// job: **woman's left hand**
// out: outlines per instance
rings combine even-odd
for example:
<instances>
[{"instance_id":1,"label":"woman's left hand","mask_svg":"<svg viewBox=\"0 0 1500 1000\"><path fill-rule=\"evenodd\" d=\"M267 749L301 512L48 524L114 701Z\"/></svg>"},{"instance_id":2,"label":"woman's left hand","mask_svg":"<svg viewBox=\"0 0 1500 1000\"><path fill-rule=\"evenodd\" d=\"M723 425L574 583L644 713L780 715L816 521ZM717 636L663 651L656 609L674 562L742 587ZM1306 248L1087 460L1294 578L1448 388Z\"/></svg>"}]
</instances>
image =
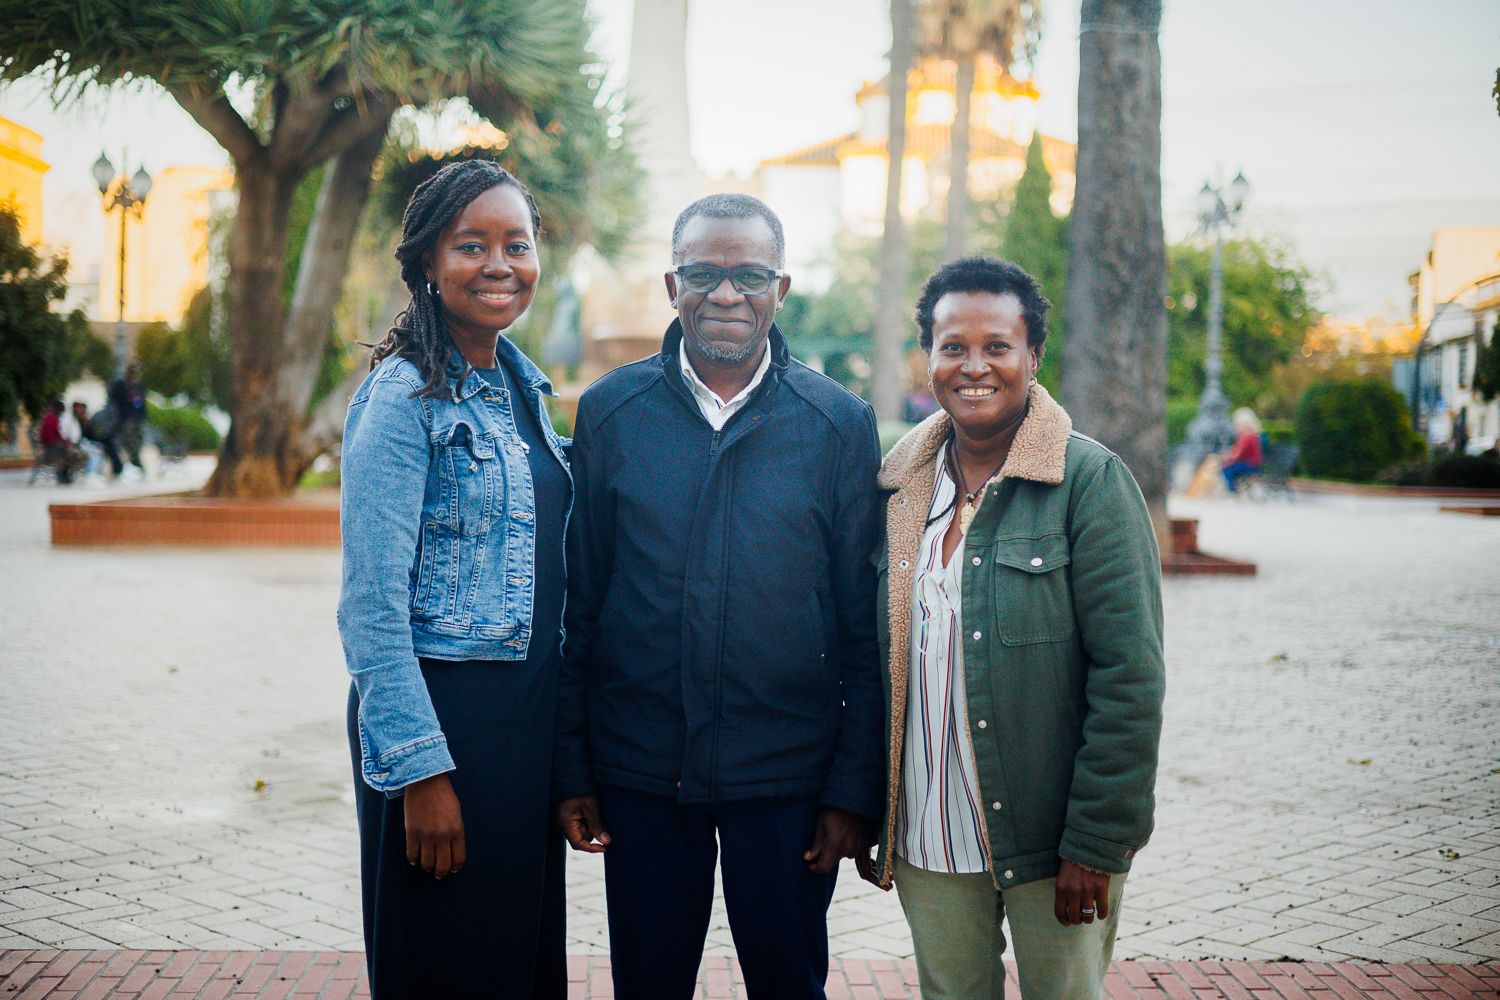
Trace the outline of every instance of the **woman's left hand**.
<instances>
[{"instance_id":1,"label":"woman's left hand","mask_svg":"<svg viewBox=\"0 0 1500 1000\"><path fill-rule=\"evenodd\" d=\"M1093 923L1095 919L1103 920L1109 917L1109 898L1110 876L1105 873L1093 872L1063 858L1057 877L1055 899L1055 914L1060 924L1067 926Z\"/></svg>"}]
</instances>

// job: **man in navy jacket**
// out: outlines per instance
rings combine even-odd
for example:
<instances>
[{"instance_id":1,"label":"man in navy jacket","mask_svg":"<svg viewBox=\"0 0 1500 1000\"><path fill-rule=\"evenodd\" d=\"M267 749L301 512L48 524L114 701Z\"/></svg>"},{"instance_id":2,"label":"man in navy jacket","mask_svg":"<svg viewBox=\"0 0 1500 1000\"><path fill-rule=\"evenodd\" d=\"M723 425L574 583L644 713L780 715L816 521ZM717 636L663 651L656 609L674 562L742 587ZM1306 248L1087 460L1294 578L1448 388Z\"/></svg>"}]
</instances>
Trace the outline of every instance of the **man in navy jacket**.
<instances>
[{"instance_id":1,"label":"man in navy jacket","mask_svg":"<svg viewBox=\"0 0 1500 1000\"><path fill-rule=\"evenodd\" d=\"M883 791L882 705L874 629L874 572L869 556L878 543L878 439L870 406L792 358L774 318L788 289L781 222L763 202L745 195L714 195L691 204L676 221L667 291L680 317L668 328L661 353L611 372L588 390L580 402L571 457L577 491L568 546L569 589L554 784L558 820L575 851L604 852L614 988L623 999L692 997L710 915L717 847L731 928L750 997L821 998L828 965L826 915L839 862L870 842Z\"/></svg>"}]
</instances>

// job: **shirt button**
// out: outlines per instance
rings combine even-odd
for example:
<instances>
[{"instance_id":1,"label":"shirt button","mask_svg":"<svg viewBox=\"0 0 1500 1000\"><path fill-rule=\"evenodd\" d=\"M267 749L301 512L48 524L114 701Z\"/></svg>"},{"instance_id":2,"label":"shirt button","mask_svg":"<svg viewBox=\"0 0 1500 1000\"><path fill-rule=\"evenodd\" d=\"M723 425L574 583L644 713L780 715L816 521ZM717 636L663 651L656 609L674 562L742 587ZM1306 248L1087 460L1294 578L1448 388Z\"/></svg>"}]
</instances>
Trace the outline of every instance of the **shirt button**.
<instances>
[{"instance_id":1,"label":"shirt button","mask_svg":"<svg viewBox=\"0 0 1500 1000\"><path fill-rule=\"evenodd\" d=\"M1009 880L1014 878L1014 872L1011 870L1005 870L1003 873L1003 879Z\"/></svg>"},{"instance_id":2,"label":"shirt button","mask_svg":"<svg viewBox=\"0 0 1500 1000\"><path fill-rule=\"evenodd\" d=\"M909 567L909 561L905 560L901 560L899 563L899 568L905 569Z\"/></svg>"},{"instance_id":3,"label":"shirt button","mask_svg":"<svg viewBox=\"0 0 1500 1000\"><path fill-rule=\"evenodd\" d=\"M982 558L978 556L974 556L971 561L974 566L979 566L982 562Z\"/></svg>"},{"instance_id":4,"label":"shirt button","mask_svg":"<svg viewBox=\"0 0 1500 1000\"><path fill-rule=\"evenodd\" d=\"M983 729L987 728L987 721L980 719L977 724L978 728ZM998 808L1000 804L996 803L996 808Z\"/></svg>"},{"instance_id":5,"label":"shirt button","mask_svg":"<svg viewBox=\"0 0 1500 1000\"><path fill-rule=\"evenodd\" d=\"M1030 560L1030 565L1037 567L1041 566L1043 563L1043 559L1038 556L1034 557Z\"/></svg>"},{"instance_id":6,"label":"shirt button","mask_svg":"<svg viewBox=\"0 0 1500 1000\"><path fill-rule=\"evenodd\" d=\"M905 506L907 502L906 498L901 498L897 501L899 506Z\"/></svg>"},{"instance_id":7,"label":"shirt button","mask_svg":"<svg viewBox=\"0 0 1500 1000\"><path fill-rule=\"evenodd\" d=\"M991 804L993 810L998 811L1002 810L1002 804L998 801L996 801ZM1010 873L1006 872L1006 877L1010 877Z\"/></svg>"},{"instance_id":8,"label":"shirt button","mask_svg":"<svg viewBox=\"0 0 1500 1000\"><path fill-rule=\"evenodd\" d=\"M981 639L982 633L976 630L972 634L972 639L977 640Z\"/></svg>"}]
</instances>

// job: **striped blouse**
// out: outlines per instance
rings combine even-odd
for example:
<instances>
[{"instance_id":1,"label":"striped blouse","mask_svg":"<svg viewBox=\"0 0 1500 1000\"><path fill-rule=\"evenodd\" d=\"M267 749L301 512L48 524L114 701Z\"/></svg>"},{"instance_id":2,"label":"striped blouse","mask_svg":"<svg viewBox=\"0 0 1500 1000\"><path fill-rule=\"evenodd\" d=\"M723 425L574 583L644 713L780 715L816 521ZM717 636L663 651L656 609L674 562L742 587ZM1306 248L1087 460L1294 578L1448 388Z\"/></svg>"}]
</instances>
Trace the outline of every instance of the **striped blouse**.
<instances>
[{"instance_id":1,"label":"striped blouse","mask_svg":"<svg viewBox=\"0 0 1500 1000\"><path fill-rule=\"evenodd\" d=\"M929 517L948 511L928 526L918 550L914 575L908 705L902 781L896 831L901 856L914 867L941 873L976 873L990 868L982 834L980 799L974 753L968 736L960 620L964 543L961 539L946 567L942 561L942 540L957 512L955 486L946 470L946 445L938 451L934 495Z\"/></svg>"}]
</instances>

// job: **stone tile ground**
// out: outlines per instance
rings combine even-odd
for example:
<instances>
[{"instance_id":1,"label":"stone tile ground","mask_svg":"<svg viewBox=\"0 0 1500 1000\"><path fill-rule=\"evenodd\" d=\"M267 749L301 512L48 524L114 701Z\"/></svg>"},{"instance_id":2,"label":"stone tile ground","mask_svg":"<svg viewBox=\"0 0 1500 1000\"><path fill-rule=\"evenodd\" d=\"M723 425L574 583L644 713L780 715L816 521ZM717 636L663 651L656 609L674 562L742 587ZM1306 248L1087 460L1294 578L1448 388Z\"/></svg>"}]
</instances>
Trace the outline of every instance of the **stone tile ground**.
<instances>
[{"instance_id":1,"label":"stone tile ground","mask_svg":"<svg viewBox=\"0 0 1500 1000\"><path fill-rule=\"evenodd\" d=\"M1169 686L1156 837L1130 877L1117 958L1344 959L1467 963L1500 959L1500 519L1443 515L1430 503L1328 500L1259 504L1219 501L1180 505L1177 513L1201 516L1204 548L1258 562L1258 578L1167 580ZM73 494L0 478L0 603L6 618L0 673L0 949L186 949L334 951L360 948L354 823L341 718L346 685L333 619L339 569L334 551L54 550L47 545L46 502ZM845 872L830 918L835 954L845 958L909 959L912 947L896 902ZM570 868L571 954L606 951L601 870L596 859L574 858ZM719 907L708 951L722 957L733 950Z\"/></svg>"}]
</instances>

